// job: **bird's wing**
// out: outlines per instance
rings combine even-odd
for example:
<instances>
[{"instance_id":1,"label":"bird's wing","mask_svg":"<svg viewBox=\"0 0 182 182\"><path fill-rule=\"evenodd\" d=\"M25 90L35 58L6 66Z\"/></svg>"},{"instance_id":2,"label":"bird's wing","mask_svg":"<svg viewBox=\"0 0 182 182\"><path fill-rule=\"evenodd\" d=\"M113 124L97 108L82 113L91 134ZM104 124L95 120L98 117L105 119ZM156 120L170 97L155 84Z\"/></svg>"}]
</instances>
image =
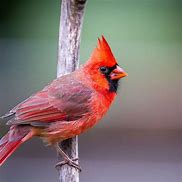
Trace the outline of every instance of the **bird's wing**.
<instances>
[{"instance_id":1,"label":"bird's wing","mask_svg":"<svg viewBox=\"0 0 182 182\"><path fill-rule=\"evenodd\" d=\"M11 114L15 114L15 117L8 122L8 124L28 124L42 126L50 123L56 121L69 121L78 119L84 115L89 112L90 109L89 104L91 99L92 91L91 89L87 87L82 83L77 80L73 77L69 75L66 75L55 80L41 91L32 96L12 109L7 116Z\"/></svg>"}]
</instances>

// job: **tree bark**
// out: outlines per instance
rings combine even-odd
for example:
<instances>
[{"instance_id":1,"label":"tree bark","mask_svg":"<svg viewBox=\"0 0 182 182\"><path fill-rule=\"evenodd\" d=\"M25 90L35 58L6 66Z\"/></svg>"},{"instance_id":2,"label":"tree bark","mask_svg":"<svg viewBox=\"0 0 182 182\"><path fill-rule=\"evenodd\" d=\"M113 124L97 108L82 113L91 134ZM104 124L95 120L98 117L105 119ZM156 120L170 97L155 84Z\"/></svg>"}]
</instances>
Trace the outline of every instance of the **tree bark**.
<instances>
[{"instance_id":1,"label":"tree bark","mask_svg":"<svg viewBox=\"0 0 182 182\"><path fill-rule=\"evenodd\" d=\"M62 75L70 73L77 69L79 65L79 59L80 41L80 37L83 20L84 11L86 2L86 0L62 0L61 5L61 12L60 23L59 32L58 53L57 76L58 78ZM59 179L60 182L79 182L79 171L73 167L68 166L70 165L65 164L60 167L58 167ZM66 140L61 143L60 142L60 146L64 151L70 158L78 158L78 138L77 136L73 138ZM58 160L62 159L61 158L58 153Z\"/></svg>"}]
</instances>

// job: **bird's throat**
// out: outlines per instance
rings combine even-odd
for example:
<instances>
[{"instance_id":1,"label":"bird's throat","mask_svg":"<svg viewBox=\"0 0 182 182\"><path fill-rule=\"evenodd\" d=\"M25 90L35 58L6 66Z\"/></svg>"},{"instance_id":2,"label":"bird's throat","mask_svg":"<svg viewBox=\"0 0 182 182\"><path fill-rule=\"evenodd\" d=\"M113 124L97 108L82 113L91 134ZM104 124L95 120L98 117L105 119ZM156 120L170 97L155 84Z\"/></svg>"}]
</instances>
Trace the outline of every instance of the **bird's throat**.
<instances>
[{"instance_id":1,"label":"bird's throat","mask_svg":"<svg viewBox=\"0 0 182 182\"><path fill-rule=\"evenodd\" d=\"M109 86L109 90L110 92L114 92L117 93L118 88L119 84L119 80L111 80L110 78L106 78L108 82Z\"/></svg>"}]
</instances>

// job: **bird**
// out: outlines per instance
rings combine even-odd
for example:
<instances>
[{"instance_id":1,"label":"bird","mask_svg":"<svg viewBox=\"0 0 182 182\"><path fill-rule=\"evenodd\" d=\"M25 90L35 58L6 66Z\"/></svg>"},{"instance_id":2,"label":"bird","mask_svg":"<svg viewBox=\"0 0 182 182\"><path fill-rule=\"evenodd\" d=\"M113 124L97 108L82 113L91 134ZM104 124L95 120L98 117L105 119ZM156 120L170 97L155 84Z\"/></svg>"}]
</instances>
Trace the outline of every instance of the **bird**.
<instances>
[{"instance_id":1,"label":"bird","mask_svg":"<svg viewBox=\"0 0 182 182\"><path fill-rule=\"evenodd\" d=\"M65 163L80 170L80 166L74 161L78 159L72 159L59 147L58 142L71 138L84 132L91 128L100 121L102 117L106 114L117 94L119 84L119 80L128 74L119 66L116 59L113 54L109 45L103 35L101 38L98 38L98 42L87 62L78 69L71 73L59 77L46 86L41 90L31 96L16 106L0 118L7 118L11 117L7 123L10 127L8 132L0 139L0 166L4 163L19 146L31 138L36 136L41 138L48 145L54 146L59 153L63 156L64 161L58 163L58 165Z\"/></svg>"}]
</instances>

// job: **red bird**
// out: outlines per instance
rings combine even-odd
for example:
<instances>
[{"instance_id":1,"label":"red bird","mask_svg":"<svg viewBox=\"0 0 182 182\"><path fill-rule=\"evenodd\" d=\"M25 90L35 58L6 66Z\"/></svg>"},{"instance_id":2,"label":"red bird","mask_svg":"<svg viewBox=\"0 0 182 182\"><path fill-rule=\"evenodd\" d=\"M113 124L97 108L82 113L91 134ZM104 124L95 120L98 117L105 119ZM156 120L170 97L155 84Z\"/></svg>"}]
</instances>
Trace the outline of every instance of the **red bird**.
<instances>
[{"instance_id":1,"label":"red bird","mask_svg":"<svg viewBox=\"0 0 182 182\"><path fill-rule=\"evenodd\" d=\"M118 65L116 60L112 53L110 48L104 37L98 40L98 45L94 50L90 58L85 65L84 65L79 69L69 74L60 77L54 80L42 90L38 92L19 104L2 117L3 118L14 116L14 117L6 123L11 126L8 132L0 141L0 165L2 165L6 160L21 144L35 136L40 137L50 145L54 145L63 157L66 163L79 169L79 166L62 151L56 143L80 134L92 127L99 121L108 110L116 95L119 79L123 77L127 76L126 72Z\"/></svg>"}]
</instances>

